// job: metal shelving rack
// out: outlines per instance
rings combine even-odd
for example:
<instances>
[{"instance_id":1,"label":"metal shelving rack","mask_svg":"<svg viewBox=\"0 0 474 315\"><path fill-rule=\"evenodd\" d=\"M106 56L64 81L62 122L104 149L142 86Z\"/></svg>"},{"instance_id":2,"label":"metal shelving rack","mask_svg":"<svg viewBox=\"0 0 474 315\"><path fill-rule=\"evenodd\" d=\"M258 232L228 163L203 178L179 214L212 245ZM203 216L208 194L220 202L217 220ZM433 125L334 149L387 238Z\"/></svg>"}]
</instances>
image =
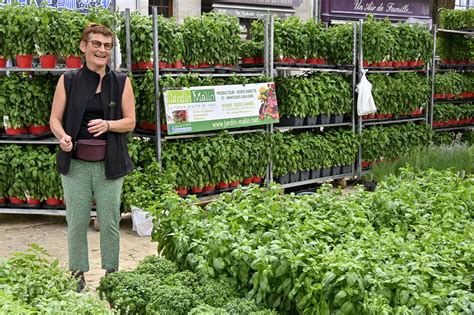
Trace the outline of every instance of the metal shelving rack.
<instances>
[{"instance_id":1,"label":"metal shelving rack","mask_svg":"<svg viewBox=\"0 0 474 315\"><path fill-rule=\"evenodd\" d=\"M270 34L266 32L264 45L266 54L264 58L264 64L262 68L235 68L235 71L229 70L224 73L213 69L209 69L182 71L168 71L165 69L159 69L157 62L154 62L153 68L154 74L155 102L156 115L155 120L158 125L154 134L142 133L144 134L135 134L136 136L153 138L155 141L156 154L159 165L162 167L162 141L182 139L191 139L203 137L209 137L216 136L218 132L207 132L176 135L169 135L162 133L159 124L161 122L160 109L161 106L159 94L160 84L160 79L166 76L177 77L189 74L194 74L203 77L230 77L236 75L249 77L253 77L267 75L271 77L269 62L273 59L269 57L270 50L267 48L270 42L269 38ZM130 9L125 9L126 33L126 53L127 57L126 62L126 68L129 74L132 74L131 65L131 51L130 28ZM152 7L153 31L153 60L159 60L159 45L157 11L157 7ZM239 134L263 132L268 131L272 132L272 126L266 129L263 127L254 126L256 127L242 130L228 130L229 134ZM273 16L265 16L265 29L270 31L269 23L272 23Z\"/></svg>"},{"instance_id":2,"label":"metal shelving rack","mask_svg":"<svg viewBox=\"0 0 474 315\"><path fill-rule=\"evenodd\" d=\"M448 67L441 68L439 61L436 57L436 47L438 33L444 33L449 34L462 35L467 38L472 38L474 35L474 30L455 30L441 29L437 28L437 25L433 25L433 33L434 43L432 61L433 66L431 70L431 97L429 115L429 123L434 131L440 132L447 131L474 130L474 125L472 124L453 126L433 127L433 120L434 108L436 104L461 104L474 102L474 99L470 98L469 99L437 100L434 99L435 91L435 77L437 72L456 71L463 72L470 71L474 71L474 64L462 65L451 65Z\"/></svg>"},{"instance_id":3,"label":"metal shelving rack","mask_svg":"<svg viewBox=\"0 0 474 315\"><path fill-rule=\"evenodd\" d=\"M359 58L358 62L359 72L359 79L362 74L362 70L365 70L367 74L374 73L381 73L388 74L408 72L413 73L426 73L426 79L429 80L430 69L432 68L432 64L428 64L422 68L416 67L409 69L372 69L370 68L364 69L363 64L364 57L363 50L363 29L364 23L363 18L359 20L360 27L359 36L360 36L359 47ZM428 122L430 109L428 102L424 116L404 118L400 118L377 120L364 120L359 116L357 120L357 128L359 136L362 136L364 126L368 126L385 125L402 123L413 122L419 122L423 121ZM367 171L362 169L362 154L363 148L360 144L359 149L357 163L357 178L361 178Z\"/></svg>"},{"instance_id":4,"label":"metal shelving rack","mask_svg":"<svg viewBox=\"0 0 474 315\"><path fill-rule=\"evenodd\" d=\"M351 65L339 66L327 65L322 67L313 65L295 64L295 66L278 65L273 68L273 62L270 71L272 73L278 73L286 78L292 72L305 72L309 73L318 72L336 73L352 75L352 110L350 122L324 124L295 126L277 126L273 128L283 132L285 131L301 129L318 129L322 132L325 128L344 127L351 127L353 132L356 133L356 102L355 91L357 74L356 70L357 52L357 23L353 23L353 60ZM350 173L329 176L297 182L288 183L281 186L284 188L290 188L312 184L322 183L337 180L354 178L355 172L355 168L353 163ZM273 35L272 38L272 45L271 50L273 51ZM271 178L273 179L273 175L270 167ZM271 60L273 61L273 52L272 53ZM273 33L273 22L271 25Z\"/></svg>"}]
</instances>

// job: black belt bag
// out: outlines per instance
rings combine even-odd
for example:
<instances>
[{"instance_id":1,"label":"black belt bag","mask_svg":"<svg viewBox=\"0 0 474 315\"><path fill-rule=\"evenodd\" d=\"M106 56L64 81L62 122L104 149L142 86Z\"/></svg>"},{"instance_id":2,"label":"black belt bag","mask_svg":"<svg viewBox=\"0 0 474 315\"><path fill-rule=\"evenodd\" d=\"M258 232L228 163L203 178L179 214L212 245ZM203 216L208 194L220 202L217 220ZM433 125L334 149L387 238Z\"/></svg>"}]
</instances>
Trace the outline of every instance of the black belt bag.
<instances>
[{"instance_id":1,"label":"black belt bag","mask_svg":"<svg viewBox=\"0 0 474 315\"><path fill-rule=\"evenodd\" d=\"M85 161L101 161L105 160L107 142L106 140L90 139L83 139L75 141L75 144L73 154L74 157Z\"/></svg>"}]
</instances>

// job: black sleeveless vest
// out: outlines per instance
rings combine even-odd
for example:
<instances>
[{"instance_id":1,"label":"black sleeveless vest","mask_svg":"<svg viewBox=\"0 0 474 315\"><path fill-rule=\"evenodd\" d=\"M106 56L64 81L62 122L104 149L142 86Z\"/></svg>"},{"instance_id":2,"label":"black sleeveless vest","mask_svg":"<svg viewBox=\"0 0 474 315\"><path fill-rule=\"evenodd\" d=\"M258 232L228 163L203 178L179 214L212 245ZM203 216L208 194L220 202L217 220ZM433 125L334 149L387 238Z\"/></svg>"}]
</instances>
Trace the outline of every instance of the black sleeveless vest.
<instances>
[{"instance_id":1,"label":"black sleeveless vest","mask_svg":"<svg viewBox=\"0 0 474 315\"><path fill-rule=\"evenodd\" d=\"M100 75L97 73L88 69L86 63L82 68L64 73L64 82L67 100L62 122L63 127L66 133L72 137L73 144L75 142L78 134L82 119L88 99L94 94L100 81ZM114 179L122 177L130 173L133 169L131 160L128 153L126 133L109 132L107 134L107 147L105 161L105 175L107 179ZM106 73L102 80L101 93L101 98L105 120L117 120L122 118L121 101L127 75L113 71L107 66ZM72 152L66 152L59 150L57 157L57 169L59 173L66 175L69 170L72 157Z\"/></svg>"}]
</instances>

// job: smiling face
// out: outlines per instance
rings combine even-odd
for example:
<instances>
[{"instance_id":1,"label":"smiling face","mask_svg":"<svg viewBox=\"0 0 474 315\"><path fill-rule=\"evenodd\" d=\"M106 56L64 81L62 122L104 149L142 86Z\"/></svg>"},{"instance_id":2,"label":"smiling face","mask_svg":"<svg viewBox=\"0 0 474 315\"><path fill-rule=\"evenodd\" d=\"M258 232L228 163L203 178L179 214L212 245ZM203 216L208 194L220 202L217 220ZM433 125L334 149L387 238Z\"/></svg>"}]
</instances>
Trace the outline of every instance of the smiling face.
<instances>
[{"instance_id":1,"label":"smiling face","mask_svg":"<svg viewBox=\"0 0 474 315\"><path fill-rule=\"evenodd\" d=\"M87 66L91 71L100 72L105 71L105 68L110 58L112 50L107 50L106 47L110 48L113 42L113 38L99 33L89 33L87 41L81 41L80 46L81 49L84 53Z\"/></svg>"}]
</instances>

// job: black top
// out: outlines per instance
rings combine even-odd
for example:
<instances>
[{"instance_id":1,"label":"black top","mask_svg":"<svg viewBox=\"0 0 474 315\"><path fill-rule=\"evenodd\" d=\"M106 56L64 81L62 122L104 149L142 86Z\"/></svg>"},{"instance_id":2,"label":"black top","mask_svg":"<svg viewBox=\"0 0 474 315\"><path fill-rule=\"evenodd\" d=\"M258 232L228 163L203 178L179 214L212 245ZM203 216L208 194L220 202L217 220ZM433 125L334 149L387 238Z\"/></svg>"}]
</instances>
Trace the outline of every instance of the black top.
<instances>
[{"instance_id":1,"label":"black top","mask_svg":"<svg viewBox=\"0 0 474 315\"><path fill-rule=\"evenodd\" d=\"M107 140L107 136L105 132L98 137L94 137L93 134L89 133L88 128L88 124L90 120L99 119L105 119L103 111L101 97L101 92L94 94L88 101L86 105L85 111L83 115L80 128L76 139L94 139Z\"/></svg>"},{"instance_id":2,"label":"black top","mask_svg":"<svg viewBox=\"0 0 474 315\"><path fill-rule=\"evenodd\" d=\"M70 71L64 72L64 84L67 98L66 105L66 109L63 116L63 127L66 133L72 137L73 142L75 142L81 126L81 118L83 117L88 100L94 95L98 85L101 84L101 93L100 97L104 114L106 120L118 120L122 118L121 103L126 80L128 74L111 71L107 65L105 76L101 79L99 74L88 69L86 63L82 68ZM128 153L126 133L106 132L107 144L105 160L105 175L107 179L114 179L122 177L130 173L133 169L131 160ZM57 170L62 174L67 174L69 170L72 157L72 152L67 152L59 150L57 156Z\"/></svg>"}]
</instances>

